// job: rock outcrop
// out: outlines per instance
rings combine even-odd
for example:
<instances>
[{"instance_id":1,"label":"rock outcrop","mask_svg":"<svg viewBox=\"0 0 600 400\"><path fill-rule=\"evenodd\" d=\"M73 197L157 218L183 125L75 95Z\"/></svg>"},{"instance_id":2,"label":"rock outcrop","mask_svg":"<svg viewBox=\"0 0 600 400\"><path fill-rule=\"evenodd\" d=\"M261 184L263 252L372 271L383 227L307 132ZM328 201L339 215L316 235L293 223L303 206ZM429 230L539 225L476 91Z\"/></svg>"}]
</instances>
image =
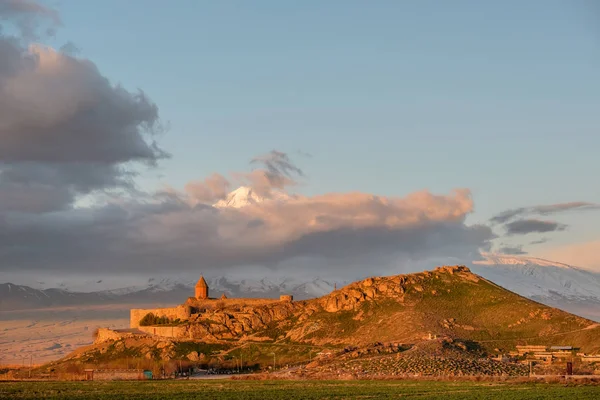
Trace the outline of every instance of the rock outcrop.
<instances>
[{"instance_id":1,"label":"rock outcrop","mask_svg":"<svg viewBox=\"0 0 600 400\"><path fill-rule=\"evenodd\" d=\"M418 274L402 275L387 277L372 277L346 286L318 299L296 302L275 302L268 304L253 306L228 305L208 310L201 314L191 316L186 337L200 339L208 342L234 339L242 337L262 336L266 335L278 339L272 336L286 327L291 327L291 320L300 323L308 320L313 315L317 313L337 313L341 311L355 311L360 309L363 303L386 299L400 304L404 303L406 294L423 292L423 281L439 278L443 275L459 275L471 281L474 276L466 266L444 266L432 271ZM308 335L311 328L302 330ZM361 314L356 319L361 320Z\"/></svg>"}]
</instances>

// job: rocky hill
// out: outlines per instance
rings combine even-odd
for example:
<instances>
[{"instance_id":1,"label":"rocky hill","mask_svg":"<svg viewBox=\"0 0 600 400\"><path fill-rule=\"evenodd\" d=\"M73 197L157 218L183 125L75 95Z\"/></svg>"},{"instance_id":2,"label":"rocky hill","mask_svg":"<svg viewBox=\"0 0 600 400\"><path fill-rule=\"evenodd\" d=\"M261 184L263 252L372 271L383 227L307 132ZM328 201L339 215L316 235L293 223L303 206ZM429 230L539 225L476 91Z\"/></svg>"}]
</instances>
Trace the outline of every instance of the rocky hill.
<instances>
[{"instance_id":1,"label":"rocky hill","mask_svg":"<svg viewBox=\"0 0 600 400\"><path fill-rule=\"evenodd\" d=\"M532 301L502 288L474 274L465 266L453 266L415 274L370 278L353 283L318 299L289 303L279 303L257 307L238 307L215 309L199 316L188 326L193 337L208 341L228 340L242 338L308 343L316 345L362 345L374 342L410 342L426 338L429 334L477 341L495 347L510 347L518 343L561 344L566 343L584 348L590 351L600 349L600 330L595 322Z\"/></svg>"},{"instance_id":2,"label":"rocky hill","mask_svg":"<svg viewBox=\"0 0 600 400\"><path fill-rule=\"evenodd\" d=\"M348 348L367 348L375 343L387 343L396 348L430 342L436 337L451 343L470 343L477 347L479 354L467 354L454 364L455 371L485 370L515 373L523 371L503 371L495 363L472 361L483 354L506 352L514 349L517 344L570 345L588 353L600 352L600 328L597 323L526 299L476 275L464 266L449 266L415 274L369 278L349 285L317 299L291 302L278 302L257 306L239 304L228 306L219 305L196 316L184 324L177 325L177 329L185 331L180 339L168 339L133 333L121 340L100 341L67 358L84 363L139 357L142 361L182 359L191 362L207 362L233 365L240 358L263 365L269 365L273 352L290 362L300 362L325 349L337 354ZM407 373L419 368L436 369L441 363L419 360L416 349L399 360L393 358L382 360L382 366L402 365ZM452 345L452 352L461 347Z\"/></svg>"}]
</instances>

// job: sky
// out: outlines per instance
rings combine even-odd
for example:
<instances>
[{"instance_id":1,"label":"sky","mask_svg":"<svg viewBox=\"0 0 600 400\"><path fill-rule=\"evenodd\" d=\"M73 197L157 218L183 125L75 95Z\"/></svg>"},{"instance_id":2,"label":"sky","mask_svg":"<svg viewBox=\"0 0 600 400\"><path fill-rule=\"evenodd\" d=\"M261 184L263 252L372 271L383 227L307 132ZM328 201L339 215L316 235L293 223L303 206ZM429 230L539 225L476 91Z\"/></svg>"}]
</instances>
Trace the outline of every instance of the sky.
<instances>
[{"instance_id":1,"label":"sky","mask_svg":"<svg viewBox=\"0 0 600 400\"><path fill-rule=\"evenodd\" d=\"M358 257L353 271L366 263L422 262L447 257L466 262L480 251L510 252L548 258L600 271L600 190L598 186L600 101L600 7L592 1L416 2L307 1L303 2L259 1L77 1L0 0L3 61L0 65L0 134L0 211L0 234L11 240L0 248L6 271L85 271L99 268L111 273L127 268L139 273L168 265L206 269L239 268L245 265L299 266L309 274L323 265L336 271ZM253 186L268 198L274 189L297 195L291 205L255 207L242 212L202 210L241 184ZM344 249L352 240L365 246L358 255Z\"/></svg>"}]
</instances>

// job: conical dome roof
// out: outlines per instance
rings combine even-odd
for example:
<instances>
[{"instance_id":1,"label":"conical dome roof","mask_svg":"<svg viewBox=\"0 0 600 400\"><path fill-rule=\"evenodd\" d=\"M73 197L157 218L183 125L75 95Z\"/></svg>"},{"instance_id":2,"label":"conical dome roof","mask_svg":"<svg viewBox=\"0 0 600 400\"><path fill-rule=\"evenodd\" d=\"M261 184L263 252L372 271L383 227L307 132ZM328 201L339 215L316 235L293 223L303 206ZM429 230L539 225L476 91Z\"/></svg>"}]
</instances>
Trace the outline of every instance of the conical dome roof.
<instances>
[{"instance_id":1,"label":"conical dome roof","mask_svg":"<svg viewBox=\"0 0 600 400\"><path fill-rule=\"evenodd\" d=\"M207 288L208 286L203 276L201 276L196 285L196 287L205 287Z\"/></svg>"}]
</instances>

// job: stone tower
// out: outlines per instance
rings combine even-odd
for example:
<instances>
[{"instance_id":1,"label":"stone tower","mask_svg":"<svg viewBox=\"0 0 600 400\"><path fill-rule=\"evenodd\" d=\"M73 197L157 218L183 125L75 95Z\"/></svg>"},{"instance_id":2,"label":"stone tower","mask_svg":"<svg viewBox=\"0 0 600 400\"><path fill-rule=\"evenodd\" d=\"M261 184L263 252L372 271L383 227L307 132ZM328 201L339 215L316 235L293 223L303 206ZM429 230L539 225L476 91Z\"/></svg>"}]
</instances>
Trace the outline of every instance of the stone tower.
<instances>
[{"instance_id":1,"label":"stone tower","mask_svg":"<svg viewBox=\"0 0 600 400\"><path fill-rule=\"evenodd\" d=\"M208 297L208 285L202 275L195 286L195 297L198 299L207 299Z\"/></svg>"}]
</instances>

